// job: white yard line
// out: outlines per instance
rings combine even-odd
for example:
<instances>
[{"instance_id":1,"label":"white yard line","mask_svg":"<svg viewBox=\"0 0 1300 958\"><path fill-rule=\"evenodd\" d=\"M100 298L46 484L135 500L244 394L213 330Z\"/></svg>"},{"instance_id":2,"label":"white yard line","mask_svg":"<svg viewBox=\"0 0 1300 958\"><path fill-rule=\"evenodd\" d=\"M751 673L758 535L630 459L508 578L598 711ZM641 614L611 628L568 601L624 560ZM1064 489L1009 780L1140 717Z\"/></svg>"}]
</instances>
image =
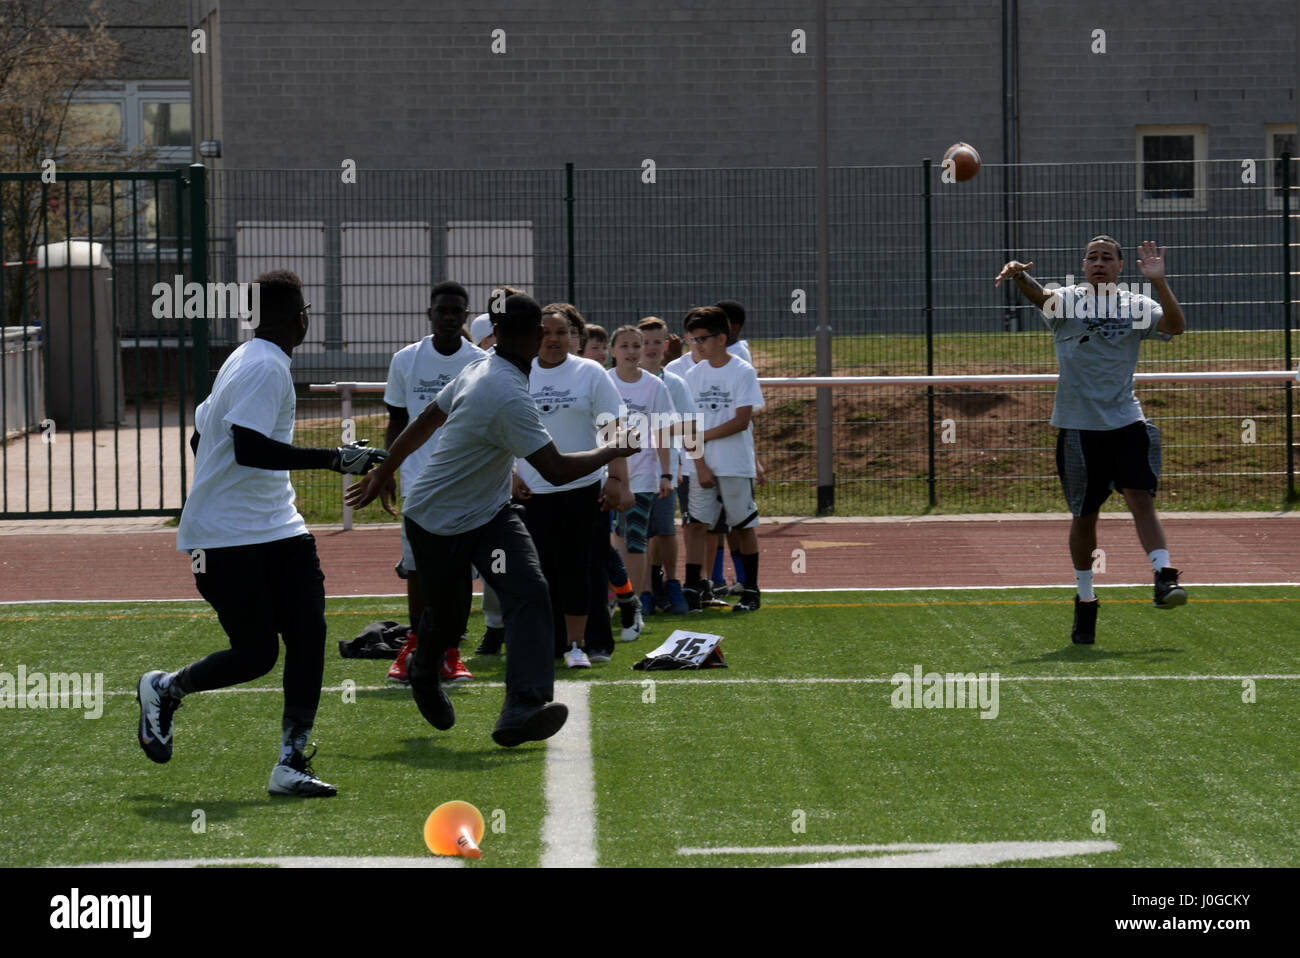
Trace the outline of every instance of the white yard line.
<instances>
[{"instance_id":1,"label":"white yard line","mask_svg":"<svg viewBox=\"0 0 1300 958\"><path fill-rule=\"evenodd\" d=\"M568 706L569 714L564 728L547 742L544 783L545 816L542 827L543 848L540 863L543 868L594 868L597 864L595 825L596 800L591 742L589 682L560 681L555 683L555 700Z\"/></svg>"},{"instance_id":2,"label":"white yard line","mask_svg":"<svg viewBox=\"0 0 1300 958\"><path fill-rule=\"evenodd\" d=\"M1250 674L1077 675L1033 676L999 675L1000 682L1137 682L1160 681L1234 681L1253 680L1300 681L1300 674L1278 673ZM893 677L720 678L661 677L667 673L654 673L653 680L668 685L835 685L886 685L893 684ZM582 722L584 747L589 755L590 720L587 689L591 686L643 686L647 678L605 680L595 679L584 682L556 682L556 698L570 708L570 715L562 734L567 736L578 721ZM202 695L283 693L282 687L253 687L237 686L193 694ZM406 689L386 684L369 686L331 686L322 688L322 694L387 690L402 692ZM506 687L503 682L476 682L454 687L464 693L479 689L500 689ZM135 696L136 689L106 690L104 696ZM37 693L39 697L47 697L49 693ZM75 693L63 692L62 697Z\"/></svg>"}]
</instances>

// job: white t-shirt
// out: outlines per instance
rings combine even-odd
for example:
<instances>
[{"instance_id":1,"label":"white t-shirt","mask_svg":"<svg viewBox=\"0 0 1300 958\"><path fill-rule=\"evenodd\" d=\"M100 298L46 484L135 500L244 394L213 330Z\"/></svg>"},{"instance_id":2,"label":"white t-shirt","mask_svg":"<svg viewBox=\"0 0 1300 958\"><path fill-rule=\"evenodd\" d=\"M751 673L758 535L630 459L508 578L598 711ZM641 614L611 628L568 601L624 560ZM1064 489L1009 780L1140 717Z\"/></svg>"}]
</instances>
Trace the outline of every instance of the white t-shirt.
<instances>
[{"instance_id":1,"label":"white t-shirt","mask_svg":"<svg viewBox=\"0 0 1300 958\"><path fill-rule=\"evenodd\" d=\"M296 405L289 355L269 340L254 338L237 347L222 365L210 393L195 412L195 427L200 437L193 484L180 519L176 548L181 551L258 544L305 534L308 527L294 506L295 496L288 470L270 470L239 465L235 460L232 426L246 427L276 441L292 445Z\"/></svg>"},{"instance_id":2,"label":"white t-shirt","mask_svg":"<svg viewBox=\"0 0 1300 958\"><path fill-rule=\"evenodd\" d=\"M529 378L529 388L541 421L554 440L558 451L568 453L588 451L599 446L597 417L604 413L610 418L617 418L620 402L619 393L609 381L603 368L595 361L568 354L558 366L546 369L534 358ZM558 487L551 485L528 463L521 458L516 464L518 475L535 495L576 489L604 479L604 467L588 475Z\"/></svg>"},{"instance_id":3,"label":"white t-shirt","mask_svg":"<svg viewBox=\"0 0 1300 958\"><path fill-rule=\"evenodd\" d=\"M436 396L435 401L448 418L438 431L441 436L426 465L407 491L402 513L432 534L448 536L470 531L487 523L510 500L512 468L515 458L530 455L551 442L529 394L527 376L505 358L495 355L470 364Z\"/></svg>"},{"instance_id":4,"label":"white t-shirt","mask_svg":"<svg viewBox=\"0 0 1300 958\"><path fill-rule=\"evenodd\" d=\"M691 416L694 411L694 405L689 388L682 377L665 369L661 377L667 389L675 411L680 417ZM679 475L694 476L694 461L683 453L679 440L675 440L670 450L670 470L676 479Z\"/></svg>"},{"instance_id":5,"label":"white t-shirt","mask_svg":"<svg viewBox=\"0 0 1300 958\"><path fill-rule=\"evenodd\" d=\"M1173 337L1156 329L1164 314L1159 302L1123 288L1112 294L1097 295L1092 286L1081 284L1057 289L1060 301L1045 303L1044 320L1053 332L1059 375L1051 421L1054 427L1101 431L1116 430L1146 418L1134 391L1134 375L1142 341L1151 337L1166 342Z\"/></svg>"},{"instance_id":6,"label":"white t-shirt","mask_svg":"<svg viewBox=\"0 0 1300 958\"><path fill-rule=\"evenodd\" d=\"M411 420L415 419L446 385L470 363L487 355L484 351L458 337L458 349L448 357L434 347L431 335L396 352L390 363L384 397L386 405L406 409ZM429 441L410 455L399 468L403 486L407 487L419 475L439 440L441 430L437 430Z\"/></svg>"},{"instance_id":7,"label":"white t-shirt","mask_svg":"<svg viewBox=\"0 0 1300 958\"><path fill-rule=\"evenodd\" d=\"M736 407L751 406L756 413L764 404L756 373L751 365L733 355L725 365L715 368L705 361L696 365L685 378L695 403L700 433L734 419ZM756 478L755 456L751 429L747 429L704 444L704 459L715 475Z\"/></svg>"},{"instance_id":8,"label":"white t-shirt","mask_svg":"<svg viewBox=\"0 0 1300 958\"><path fill-rule=\"evenodd\" d=\"M696 364L688 349L677 359L667 364L664 368L683 378ZM727 346L727 352L738 357L752 365L752 358L746 340L740 340Z\"/></svg>"},{"instance_id":9,"label":"white t-shirt","mask_svg":"<svg viewBox=\"0 0 1300 958\"><path fill-rule=\"evenodd\" d=\"M696 364L692 358L689 351L685 351L679 358L667 363L664 367L665 370L673 373L679 377L684 379L689 372Z\"/></svg>"},{"instance_id":10,"label":"white t-shirt","mask_svg":"<svg viewBox=\"0 0 1300 958\"><path fill-rule=\"evenodd\" d=\"M657 441L650 439L653 433L656 437L668 422L674 408L665 385L657 376L638 369L639 377L636 383L626 382L619 377L616 369L609 369L607 376L618 392L627 411L626 415L629 427L638 429L642 432L644 447L628 459L630 490L635 494L657 493L662 472Z\"/></svg>"}]
</instances>

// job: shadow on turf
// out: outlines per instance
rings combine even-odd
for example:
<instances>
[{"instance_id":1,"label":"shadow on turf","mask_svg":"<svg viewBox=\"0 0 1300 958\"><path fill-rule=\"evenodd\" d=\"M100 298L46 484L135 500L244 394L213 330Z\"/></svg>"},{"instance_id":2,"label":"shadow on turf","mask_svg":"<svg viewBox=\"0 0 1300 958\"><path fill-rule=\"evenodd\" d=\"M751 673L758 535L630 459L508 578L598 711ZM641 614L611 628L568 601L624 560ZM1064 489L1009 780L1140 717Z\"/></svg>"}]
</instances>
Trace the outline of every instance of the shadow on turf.
<instances>
[{"instance_id":1,"label":"shadow on turf","mask_svg":"<svg viewBox=\"0 0 1300 958\"><path fill-rule=\"evenodd\" d=\"M1092 645L1072 645L1036 657L1011 661L1011 665L1021 665L1051 662L1092 662L1110 659L1121 659L1146 662L1165 661L1173 655L1183 654L1184 650L1176 648L1161 648L1130 650L1111 650Z\"/></svg>"},{"instance_id":2,"label":"shadow on turf","mask_svg":"<svg viewBox=\"0 0 1300 958\"><path fill-rule=\"evenodd\" d=\"M361 762L372 762L407 765L412 767L445 770L477 770L497 768L524 762L539 762L546 754L545 748L529 748L530 743L516 749L506 749L493 744L488 736L490 729L482 729L485 747L474 749L448 749L440 739L443 733L432 732L428 737L395 739L391 742L401 749L375 754L358 755L339 753L339 757Z\"/></svg>"},{"instance_id":3,"label":"shadow on turf","mask_svg":"<svg viewBox=\"0 0 1300 958\"><path fill-rule=\"evenodd\" d=\"M190 826L193 821L193 810L201 807L207 822L220 822L234 819L246 809L263 807L286 800L294 800L295 796L270 796L263 791L260 797L234 801L211 801L207 799L179 802L174 795L144 794L128 796L128 800L134 805L132 810L139 817L161 823Z\"/></svg>"}]
</instances>

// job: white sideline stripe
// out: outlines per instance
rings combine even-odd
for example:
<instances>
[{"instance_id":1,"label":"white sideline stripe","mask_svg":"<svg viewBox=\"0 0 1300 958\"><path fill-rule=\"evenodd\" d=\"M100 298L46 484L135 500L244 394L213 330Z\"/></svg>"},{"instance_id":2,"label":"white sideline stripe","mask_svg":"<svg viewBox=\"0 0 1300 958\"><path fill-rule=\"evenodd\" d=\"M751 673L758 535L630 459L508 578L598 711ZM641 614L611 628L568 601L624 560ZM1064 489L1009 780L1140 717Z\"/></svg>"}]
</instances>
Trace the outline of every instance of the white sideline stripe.
<instances>
[{"instance_id":1,"label":"white sideline stripe","mask_svg":"<svg viewBox=\"0 0 1300 958\"><path fill-rule=\"evenodd\" d=\"M941 592L1037 590L1074 588L1076 584L1063 582L1059 584L1019 585L936 586L861 587L829 588L788 588L776 590L764 590L764 597L770 597L788 593L861 593L884 592ZM198 603L207 605L201 597L194 598L84 599L53 598L45 599L0 600L0 606L66 604L105 604L128 605L163 603ZM1252 582L1201 582L1183 581L1182 586L1204 588L1300 587L1300 581ZM406 593L396 594L369 593L365 594L329 594L326 599L406 599ZM1105 588L1151 588L1151 581L1131 583L1104 583Z\"/></svg>"},{"instance_id":2,"label":"white sideline stripe","mask_svg":"<svg viewBox=\"0 0 1300 958\"><path fill-rule=\"evenodd\" d=\"M786 867L813 868L844 868L953 867L995 864L1002 862L1067 857L1115 851L1121 846L1112 841L1066 841L1048 842L1013 841L1009 842L855 845L729 847L715 848L678 848L677 855L742 854L840 854L865 851L883 853L875 856L824 860Z\"/></svg>"},{"instance_id":3,"label":"white sideline stripe","mask_svg":"<svg viewBox=\"0 0 1300 958\"><path fill-rule=\"evenodd\" d=\"M683 856L751 854L829 854L900 851L904 852L931 851L946 848L974 845L995 844L1002 846L1016 846L1035 847L1043 845L1086 846L1094 850L1115 850L1120 847L1115 842L1071 841L1049 843L1035 842L974 843L900 843L878 844L846 844L759 846L679 847L676 854Z\"/></svg>"},{"instance_id":4,"label":"white sideline stripe","mask_svg":"<svg viewBox=\"0 0 1300 958\"><path fill-rule=\"evenodd\" d=\"M543 848L540 861L541 868L594 868L597 863L595 836L596 797L591 742L589 683L572 681L555 682L555 699L568 706L569 714L564 728L548 741L544 777L544 797L546 812L542 827Z\"/></svg>"},{"instance_id":5,"label":"white sideline stripe","mask_svg":"<svg viewBox=\"0 0 1300 958\"><path fill-rule=\"evenodd\" d=\"M1276 673L1256 674L1120 675L999 676L1000 682L1063 682L1230 681L1255 680L1300 681L1300 674ZM714 679L674 677L661 680L672 685L742 685L893 684L892 677L718 678ZM581 709L587 753L589 757L590 724L588 690L592 686L642 686L651 677L646 678L603 680L595 679L583 682L557 682L557 698L569 706L570 712L565 728L572 727L579 717L574 711ZM283 693L282 687L245 687L239 686L192 694L201 695ZM322 694L333 693L389 690L406 691L403 687L386 684L373 686L341 686L321 687ZM459 692L470 692L476 689L505 689L505 682L475 682L471 685L453 686ZM136 689L110 690L103 692L104 696L135 696ZM653 681L661 681L660 676L668 676L676 673L654 673ZM561 686L570 698L559 699ZM39 693L38 699L51 698L50 693ZM60 698L77 693L61 691ZM580 700L580 706L569 705Z\"/></svg>"}]
</instances>

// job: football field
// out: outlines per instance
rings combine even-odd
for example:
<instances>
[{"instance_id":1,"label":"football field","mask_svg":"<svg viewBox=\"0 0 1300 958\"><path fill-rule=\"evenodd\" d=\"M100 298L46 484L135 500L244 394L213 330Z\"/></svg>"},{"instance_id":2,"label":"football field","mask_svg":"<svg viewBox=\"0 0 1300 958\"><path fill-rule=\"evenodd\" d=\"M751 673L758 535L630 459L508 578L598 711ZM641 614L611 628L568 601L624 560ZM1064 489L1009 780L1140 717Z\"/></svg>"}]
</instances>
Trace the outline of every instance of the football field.
<instances>
[{"instance_id":1,"label":"football field","mask_svg":"<svg viewBox=\"0 0 1300 958\"><path fill-rule=\"evenodd\" d=\"M590 671L557 670L557 698L572 709L569 724L551 741L502 750L488 737L503 697L504 659L469 656L483 626L475 611L465 652L475 681L450 691L458 715L454 729L439 733L422 720L407 690L384 685L386 661L342 659L336 647L374 620L401 617L404 599L329 599L325 683L316 729L316 773L340 789L334 800L271 798L265 788L279 743L281 666L251 685L188 697L175 717L175 756L163 767L146 760L136 741L135 681L146 669L177 667L228 644L215 617L202 601L23 604L1 606L0 692L8 762L0 791L1 866L175 861L281 864L300 859L478 867L569 865L688 867L806 865L1284 866L1300 863L1300 822L1294 814L1294 731L1300 723L1300 663L1296 649L1300 587L1198 587L1181 610L1153 610L1149 587L1105 589L1096 647L1071 645L1069 589L769 592L759 613L652 617L647 634ZM435 859L425 850L421 827L432 808L453 798L475 803L488 823L479 861ZM722 634L728 670L643 673L630 666L677 627ZM102 677L103 699L31 684L69 673Z\"/></svg>"}]
</instances>

